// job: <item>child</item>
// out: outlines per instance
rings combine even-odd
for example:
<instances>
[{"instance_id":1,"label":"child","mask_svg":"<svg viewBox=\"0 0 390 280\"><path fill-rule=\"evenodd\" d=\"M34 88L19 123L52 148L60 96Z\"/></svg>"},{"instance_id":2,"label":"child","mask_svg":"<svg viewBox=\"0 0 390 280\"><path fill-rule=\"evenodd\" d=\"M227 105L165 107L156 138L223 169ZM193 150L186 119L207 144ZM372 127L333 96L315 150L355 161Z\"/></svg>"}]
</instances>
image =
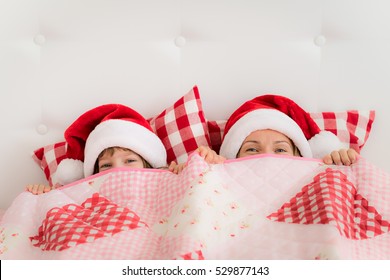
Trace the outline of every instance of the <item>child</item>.
<instances>
[{"instance_id":1,"label":"child","mask_svg":"<svg viewBox=\"0 0 390 280\"><path fill-rule=\"evenodd\" d=\"M98 157L95 164L93 175L103 171L113 168L125 167L136 168L152 168L152 166L144 159L136 153L129 149L121 147L109 147L101 152ZM40 194L48 192L52 190L52 186L41 184L32 184L26 186L26 190L34 194Z\"/></svg>"},{"instance_id":2,"label":"child","mask_svg":"<svg viewBox=\"0 0 390 280\"><path fill-rule=\"evenodd\" d=\"M123 167L140 168L153 168L146 160L136 153L129 149L121 147L111 147L102 151L99 155L96 161L93 174L94 174L113 168Z\"/></svg>"},{"instance_id":3,"label":"child","mask_svg":"<svg viewBox=\"0 0 390 280\"><path fill-rule=\"evenodd\" d=\"M61 185L64 185L110 168L126 166L136 168L158 168L166 166L166 151L164 146L158 137L153 131L148 122L139 113L128 107L118 104L107 104L95 108L88 111L82 115L72 124L67 129L64 134L67 145L67 151L66 158L60 162L56 171L57 179ZM25 188L34 194L38 194L50 191L53 188L40 184L29 185Z\"/></svg>"}]
</instances>

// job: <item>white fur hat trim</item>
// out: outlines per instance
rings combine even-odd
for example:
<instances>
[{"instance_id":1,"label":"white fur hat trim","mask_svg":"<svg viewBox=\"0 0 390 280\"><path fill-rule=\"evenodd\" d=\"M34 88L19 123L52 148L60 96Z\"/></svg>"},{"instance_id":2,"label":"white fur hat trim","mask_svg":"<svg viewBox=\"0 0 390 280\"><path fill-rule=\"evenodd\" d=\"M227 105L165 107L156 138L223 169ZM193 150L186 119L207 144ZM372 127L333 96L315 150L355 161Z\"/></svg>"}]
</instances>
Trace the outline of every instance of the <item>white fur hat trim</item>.
<instances>
[{"instance_id":1,"label":"white fur hat trim","mask_svg":"<svg viewBox=\"0 0 390 280\"><path fill-rule=\"evenodd\" d=\"M271 129L282 133L292 140L299 150L302 156L310 158L312 157L312 152L309 144L301 129L295 121L285 114L275 109L257 109L259 110L254 110L246 114L238 120L236 122L230 129L224 138L220 150L220 155L221 155L229 159L235 158L245 139L250 134L256 130Z\"/></svg>"}]
</instances>

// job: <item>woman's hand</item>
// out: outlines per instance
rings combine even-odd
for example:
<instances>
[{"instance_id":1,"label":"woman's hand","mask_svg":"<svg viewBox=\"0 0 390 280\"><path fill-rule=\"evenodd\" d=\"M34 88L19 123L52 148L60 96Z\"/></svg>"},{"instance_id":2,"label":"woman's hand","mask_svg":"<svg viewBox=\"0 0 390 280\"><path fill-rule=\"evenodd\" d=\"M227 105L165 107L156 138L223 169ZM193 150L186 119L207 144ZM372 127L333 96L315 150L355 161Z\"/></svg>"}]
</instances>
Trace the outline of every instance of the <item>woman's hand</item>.
<instances>
[{"instance_id":1,"label":"woman's hand","mask_svg":"<svg viewBox=\"0 0 390 280\"><path fill-rule=\"evenodd\" d=\"M359 155L354 149L350 148L348 150L342 149L338 151L333 151L331 154L327 155L323 158L323 163L331 165L329 164L342 165L349 166L354 163L358 160Z\"/></svg>"}]
</instances>

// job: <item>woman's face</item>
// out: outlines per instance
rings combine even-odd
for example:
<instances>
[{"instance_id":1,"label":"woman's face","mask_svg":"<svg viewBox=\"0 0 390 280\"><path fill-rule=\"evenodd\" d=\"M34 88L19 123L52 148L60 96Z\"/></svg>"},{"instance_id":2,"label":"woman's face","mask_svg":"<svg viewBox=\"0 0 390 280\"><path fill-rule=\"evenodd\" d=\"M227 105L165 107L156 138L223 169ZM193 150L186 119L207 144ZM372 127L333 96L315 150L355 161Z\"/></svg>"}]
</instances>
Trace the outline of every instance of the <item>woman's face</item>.
<instances>
[{"instance_id":1,"label":"woman's face","mask_svg":"<svg viewBox=\"0 0 390 280\"><path fill-rule=\"evenodd\" d=\"M267 153L269 154L294 155L296 149L292 141L288 137L281 133L273 130L267 129L262 130L258 130L253 132L248 136L245 139L237 155L237 158L253 155L259 154L263 154Z\"/></svg>"},{"instance_id":2,"label":"woman's face","mask_svg":"<svg viewBox=\"0 0 390 280\"><path fill-rule=\"evenodd\" d=\"M130 150L117 148L115 148L113 153L108 152L104 152L100 158L99 156L98 163L98 172L99 172L113 168L121 167L144 168L144 163L141 157L137 154Z\"/></svg>"}]
</instances>

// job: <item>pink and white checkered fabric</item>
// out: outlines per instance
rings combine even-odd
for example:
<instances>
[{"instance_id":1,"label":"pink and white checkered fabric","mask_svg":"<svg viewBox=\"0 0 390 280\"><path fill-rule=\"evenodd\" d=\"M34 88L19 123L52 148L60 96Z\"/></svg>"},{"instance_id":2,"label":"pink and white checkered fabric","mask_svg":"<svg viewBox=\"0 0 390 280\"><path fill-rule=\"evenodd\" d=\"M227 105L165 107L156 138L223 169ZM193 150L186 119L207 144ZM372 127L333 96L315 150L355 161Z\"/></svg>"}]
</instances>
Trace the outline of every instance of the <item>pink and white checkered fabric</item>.
<instances>
[{"instance_id":1,"label":"pink and white checkered fabric","mask_svg":"<svg viewBox=\"0 0 390 280\"><path fill-rule=\"evenodd\" d=\"M159 236L151 229L152 225L158 223L162 215L168 215L173 207L184 194L186 187L192 183L208 166L204 161L190 161L188 165L189 173L184 172L182 177L167 171L144 169L128 169L124 168L104 173L105 179L99 184L97 179L91 179L86 185L99 189L99 193L94 193L81 204L72 203L50 209L47 213L36 235L30 238L33 245L44 251L64 251L61 258L84 259L203 259L200 243L194 239L184 236L173 237L169 236Z\"/></svg>"},{"instance_id":2,"label":"pink and white checkered fabric","mask_svg":"<svg viewBox=\"0 0 390 280\"><path fill-rule=\"evenodd\" d=\"M178 176L170 172L160 172L157 170L154 172L143 172L142 170L129 172L125 171L121 172L116 172L113 176L109 176L102 185L100 189L100 193L112 200L117 202L121 205L130 208L141 216L147 224L154 224L158 222L160 217L166 215L183 195L186 190L186 186L190 186L193 182L203 171L208 169L208 165L203 161L194 161L188 161L187 166L184 170L182 176ZM126 182L131 182L131 184L126 184ZM190 173L186 173L190 170Z\"/></svg>"},{"instance_id":3,"label":"pink and white checkered fabric","mask_svg":"<svg viewBox=\"0 0 390 280\"><path fill-rule=\"evenodd\" d=\"M138 215L126 208L118 206L97 193L80 205L74 204L69 204L59 208L54 208L49 211L39 230L38 235L31 237L32 244L44 250L54 250L59 251L81 244L88 242L93 242L99 238L110 236L122 231L131 230L140 227L146 226L140 219Z\"/></svg>"},{"instance_id":4,"label":"pink and white checkered fabric","mask_svg":"<svg viewBox=\"0 0 390 280\"><path fill-rule=\"evenodd\" d=\"M304 186L300 192L295 195L289 202L284 204L277 212L268 216L268 218L274 221L304 224L332 224L336 226L340 234L350 239L367 239L390 231L390 225L388 221L383 219L376 209L362 195L357 192L356 188L346 175L338 170L329 168L314 177L312 182Z\"/></svg>"},{"instance_id":5,"label":"pink and white checkered fabric","mask_svg":"<svg viewBox=\"0 0 390 280\"><path fill-rule=\"evenodd\" d=\"M187 168L179 175L163 170L141 169L116 169L101 173L86 179L39 196L26 192L21 194L7 211L0 224L0 255L2 259L218 259L390 259L390 175L361 158L351 166L328 166L317 160L275 155L261 155L228 161L223 164L209 165L197 154L189 157Z\"/></svg>"}]
</instances>

